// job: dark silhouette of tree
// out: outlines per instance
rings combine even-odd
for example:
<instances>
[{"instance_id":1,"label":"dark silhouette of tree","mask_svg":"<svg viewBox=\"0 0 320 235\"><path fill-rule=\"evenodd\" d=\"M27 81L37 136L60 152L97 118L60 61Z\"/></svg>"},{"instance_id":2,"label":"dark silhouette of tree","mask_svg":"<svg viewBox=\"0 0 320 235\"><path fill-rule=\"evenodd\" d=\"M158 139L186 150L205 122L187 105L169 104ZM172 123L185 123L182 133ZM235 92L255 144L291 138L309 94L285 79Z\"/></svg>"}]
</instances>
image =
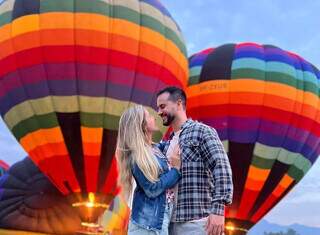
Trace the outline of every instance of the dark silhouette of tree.
<instances>
[{"instance_id":1,"label":"dark silhouette of tree","mask_svg":"<svg viewBox=\"0 0 320 235\"><path fill-rule=\"evenodd\" d=\"M279 231L281 232L264 232L264 235L299 235L299 233L298 233L294 230L290 228L291 229L289 229L285 232Z\"/></svg>"}]
</instances>

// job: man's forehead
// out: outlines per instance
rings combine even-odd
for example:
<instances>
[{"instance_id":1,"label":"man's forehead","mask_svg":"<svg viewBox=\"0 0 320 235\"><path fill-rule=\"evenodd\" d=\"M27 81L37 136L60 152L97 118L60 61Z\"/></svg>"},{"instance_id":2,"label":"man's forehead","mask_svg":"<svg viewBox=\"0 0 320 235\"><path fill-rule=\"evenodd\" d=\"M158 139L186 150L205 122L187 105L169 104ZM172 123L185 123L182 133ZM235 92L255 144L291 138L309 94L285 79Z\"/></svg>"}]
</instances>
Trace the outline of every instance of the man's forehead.
<instances>
[{"instance_id":1,"label":"man's forehead","mask_svg":"<svg viewBox=\"0 0 320 235\"><path fill-rule=\"evenodd\" d=\"M168 103L169 99L169 94L160 94L162 95L158 96L157 101L158 106L162 104L164 104Z\"/></svg>"},{"instance_id":2,"label":"man's forehead","mask_svg":"<svg viewBox=\"0 0 320 235\"><path fill-rule=\"evenodd\" d=\"M169 99L170 95L170 94L166 92L167 93L164 93L158 96L158 100L161 101L159 100L163 101L167 101Z\"/></svg>"}]
</instances>

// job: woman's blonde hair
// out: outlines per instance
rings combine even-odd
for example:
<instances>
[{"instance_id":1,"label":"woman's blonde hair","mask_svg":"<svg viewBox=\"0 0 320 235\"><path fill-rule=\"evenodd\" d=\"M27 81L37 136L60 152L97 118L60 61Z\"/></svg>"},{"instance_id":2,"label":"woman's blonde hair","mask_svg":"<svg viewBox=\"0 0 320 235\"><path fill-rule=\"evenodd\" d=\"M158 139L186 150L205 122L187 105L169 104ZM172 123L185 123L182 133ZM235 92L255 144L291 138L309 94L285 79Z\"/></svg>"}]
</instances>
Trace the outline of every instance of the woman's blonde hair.
<instances>
[{"instance_id":1,"label":"woman's blonde hair","mask_svg":"<svg viewBox=\"0 0 320 235\"><path fill-rule=\"evenodd\" d=\"M148 142L146 133L146 129L145 108L139 104L126 110L120 118L116 151L116 156L118 164L119 172L118 184L122 187L122 192L127 200L131 194L132 188L132 174L131 167L135 162L139 168L147 179L152 182L156 182L158 180L159 172L159 164L156 158L152 154L151 146Z\"/></svg>"}]
</instances>

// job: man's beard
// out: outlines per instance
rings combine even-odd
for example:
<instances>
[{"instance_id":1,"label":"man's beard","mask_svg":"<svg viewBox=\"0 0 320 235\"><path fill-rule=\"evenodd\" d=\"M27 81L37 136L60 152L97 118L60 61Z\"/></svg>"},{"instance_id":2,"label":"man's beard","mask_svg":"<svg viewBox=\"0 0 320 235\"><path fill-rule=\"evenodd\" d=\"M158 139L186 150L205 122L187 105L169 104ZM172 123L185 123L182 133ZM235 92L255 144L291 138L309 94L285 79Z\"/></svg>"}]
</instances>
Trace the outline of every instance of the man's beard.
<instances>
[{"instance_id":1,"label":"man's beard","mask_svg":"<svg viewBox=\"0 0 320 235\"><path fill-rule=\"evenodd\" d=\"M170 114L167 114L166 116L166 120L164 121L163 119L163 125L166 126L170 126L175 118L176 117Z\"/></svg>"}]
</instances>

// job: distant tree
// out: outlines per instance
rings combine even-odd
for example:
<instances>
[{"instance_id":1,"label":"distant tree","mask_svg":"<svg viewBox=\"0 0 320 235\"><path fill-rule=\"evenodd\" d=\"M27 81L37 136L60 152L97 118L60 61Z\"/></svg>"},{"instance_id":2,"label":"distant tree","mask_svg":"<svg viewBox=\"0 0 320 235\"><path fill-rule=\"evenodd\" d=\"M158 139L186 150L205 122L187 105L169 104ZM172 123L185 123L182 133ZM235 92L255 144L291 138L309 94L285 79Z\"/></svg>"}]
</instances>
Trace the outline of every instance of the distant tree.
<instances>
[{"instance_id":1,"label":"distant tree","mask_svg":"<svg viewBox=\"0 0 320 235\"><path fill-rule=\"evenodd\" d=\"M264 235L284 235L284 233L282 232L274 232L276 233L270 232L264 232Z\"/></svg>"},{"instance_id":2,"label":"distant tree","mask_svg":"<svg viewBox=\"0 0 320 235\"><path fill-rule=\"evenodd\" d=\"M294 230L290 228L291 229L288 229L285 233L281 231L282 232L264 232L264 235L299 235L299 233L298 233Z\"/></svg>"},{"instance_id":3,"label":"distant tree","mask_svg":"<svg viewBox=\"0 0 320 235\"><path fill-rule=\"evenodd\" d=\"M288 228L286 235L299 235L296 231L290 228L289 230Z\"/></svg>"}]
</instances>

